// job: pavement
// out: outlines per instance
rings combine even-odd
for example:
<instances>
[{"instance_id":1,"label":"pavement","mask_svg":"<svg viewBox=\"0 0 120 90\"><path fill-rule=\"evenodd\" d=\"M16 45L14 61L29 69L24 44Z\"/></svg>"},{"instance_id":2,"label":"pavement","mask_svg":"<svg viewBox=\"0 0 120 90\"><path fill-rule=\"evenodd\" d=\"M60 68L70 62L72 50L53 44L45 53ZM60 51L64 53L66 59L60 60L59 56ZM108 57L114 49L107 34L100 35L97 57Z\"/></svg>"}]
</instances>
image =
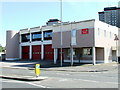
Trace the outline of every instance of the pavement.
<instances>
[{"instance_id":1,"label":"pavement","mask_svg":"<svg viewBox=\"0 0 120 90\"><path fill-rule=\"evenodd\" d=\"M11 79L23 81L40 81L46 79L48 78L46 77L40 77L42 76L36 77L28 76L24 76L12 75L13 76L9 75L1 75L0 78L9 79Z\"/></svg>"},{"instance_id":2,"label":"pavement","mask_svg":"<svg viewBox=\"0 0 120 90\"><path fill-rule=\"evenodd\" d=\"M93 65L91 64L86 64L74 63L73 67L72 65L71 67L70 63L63 63L63 65L61 68L60 63L61 62L57 62L57 64L55 64L51 61L37 60L22 60L20 61L0 61L1 63L1 67L4 68L19 69L34 70L35 64L40 64L41 66L40 70L41 68L41 70L52 71L61 71L76 72L103 72L112 71L117 69L118 71L118 64L115 62L103 64L104 63L100 64ZM0 77L2 78L13 79L19 80L30 81L38 81L46 79L48 77L37 77L39 78L28 76L23 76L7 75L3 75L3 73Z\"/></svg>"}]
</instances>

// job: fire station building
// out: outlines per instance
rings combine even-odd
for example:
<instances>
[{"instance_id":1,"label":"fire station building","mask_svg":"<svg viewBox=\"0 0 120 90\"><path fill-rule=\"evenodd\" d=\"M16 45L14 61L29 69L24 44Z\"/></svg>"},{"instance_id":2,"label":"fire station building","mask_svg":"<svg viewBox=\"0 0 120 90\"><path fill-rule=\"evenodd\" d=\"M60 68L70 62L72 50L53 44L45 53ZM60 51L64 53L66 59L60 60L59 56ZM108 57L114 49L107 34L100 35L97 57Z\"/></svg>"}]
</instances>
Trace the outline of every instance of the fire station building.
<instances>
[{"instance_id":1,"label":"fire station building","mask_svg":"<svg viewBox=\"0 0 120 90\"><path fill-rule=\"evenodd\" d=\"M48 25L23 29L17 32L17 31L8 30L7 32L6 43L6 60L15 60L20 59L18 60L24 59L31 60L50 60L54 62L55 63L60 60L60 48L62 48L62 56L63 62L71 62L71 54L73 57L73 62L80 63L108 63L113 61L116 60L117 54L117 44L115 40L115 36L118 36L118 28L114 26L112 26L103 22L95 20L95 19L90 20L86 20L77 22L64 22L62 23L55 19L50 19L46 24ZM72 49L72 53L71 51Z\"/></svg>"}]
</instances>

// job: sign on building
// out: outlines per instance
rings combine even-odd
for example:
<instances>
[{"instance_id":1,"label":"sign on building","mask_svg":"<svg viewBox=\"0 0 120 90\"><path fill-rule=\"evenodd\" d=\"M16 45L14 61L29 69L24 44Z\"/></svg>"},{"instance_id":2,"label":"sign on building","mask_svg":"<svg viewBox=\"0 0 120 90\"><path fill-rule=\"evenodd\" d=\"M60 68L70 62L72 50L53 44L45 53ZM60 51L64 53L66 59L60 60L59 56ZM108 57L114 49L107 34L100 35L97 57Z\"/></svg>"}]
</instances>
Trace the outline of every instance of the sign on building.
<instances>
[{"instance_id":1,"label":"sign on building","mask_svg":"<svg viewBox=\"0 0 120 90\"><path fill-rule=\"evenodd\" d=\"M89 33L89 29L87 28L83 29L81 29L81 33L84 34L88 34Z\"/></svg>"}]
</instances>

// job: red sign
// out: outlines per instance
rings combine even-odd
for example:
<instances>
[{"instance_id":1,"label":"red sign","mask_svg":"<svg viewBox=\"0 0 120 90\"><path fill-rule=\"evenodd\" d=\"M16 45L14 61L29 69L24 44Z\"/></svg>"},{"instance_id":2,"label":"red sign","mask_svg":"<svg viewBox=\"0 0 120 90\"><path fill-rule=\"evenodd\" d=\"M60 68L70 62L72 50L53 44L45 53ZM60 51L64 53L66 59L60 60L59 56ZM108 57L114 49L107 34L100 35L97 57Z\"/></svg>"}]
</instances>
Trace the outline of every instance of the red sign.
<instances>
[{"instance_id":1,"label":"red sign","mask_svg":"<svg viewBox=\"0 0 120 90\"><path fill-rule=\"evenodd\" d=\"M88 34L89 33L89 29L87 28L83 29L81 31L82 34Z\"/></svg>"}]
</instances>

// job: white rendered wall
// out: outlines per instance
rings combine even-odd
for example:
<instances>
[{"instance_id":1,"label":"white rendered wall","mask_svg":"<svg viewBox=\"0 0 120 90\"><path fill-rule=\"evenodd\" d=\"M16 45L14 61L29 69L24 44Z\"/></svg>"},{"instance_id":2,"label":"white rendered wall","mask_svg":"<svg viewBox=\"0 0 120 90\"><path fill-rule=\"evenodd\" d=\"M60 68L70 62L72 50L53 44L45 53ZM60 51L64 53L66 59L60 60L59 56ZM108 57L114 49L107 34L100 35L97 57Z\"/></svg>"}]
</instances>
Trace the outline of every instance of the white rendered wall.
<instances>
[{"instance_id":1,"label":"white rendered wall","mask_svg":"<svg viewBox=\"0 0 120 90\"><path fill-rule=\"evenodd\" d=\"M111 56L112 58L112 50L114 47L116 51L116 41L114 40L115 38L115 34L118 35L118 28L116 26L112 26L103 22L99 21L95 21L95 47L104 47L104 59L105 61L103 62L107 63L111 61L112 60ZM106 34L105 36L105 32L106 30Z\"/></svg>"}]
</instances>

